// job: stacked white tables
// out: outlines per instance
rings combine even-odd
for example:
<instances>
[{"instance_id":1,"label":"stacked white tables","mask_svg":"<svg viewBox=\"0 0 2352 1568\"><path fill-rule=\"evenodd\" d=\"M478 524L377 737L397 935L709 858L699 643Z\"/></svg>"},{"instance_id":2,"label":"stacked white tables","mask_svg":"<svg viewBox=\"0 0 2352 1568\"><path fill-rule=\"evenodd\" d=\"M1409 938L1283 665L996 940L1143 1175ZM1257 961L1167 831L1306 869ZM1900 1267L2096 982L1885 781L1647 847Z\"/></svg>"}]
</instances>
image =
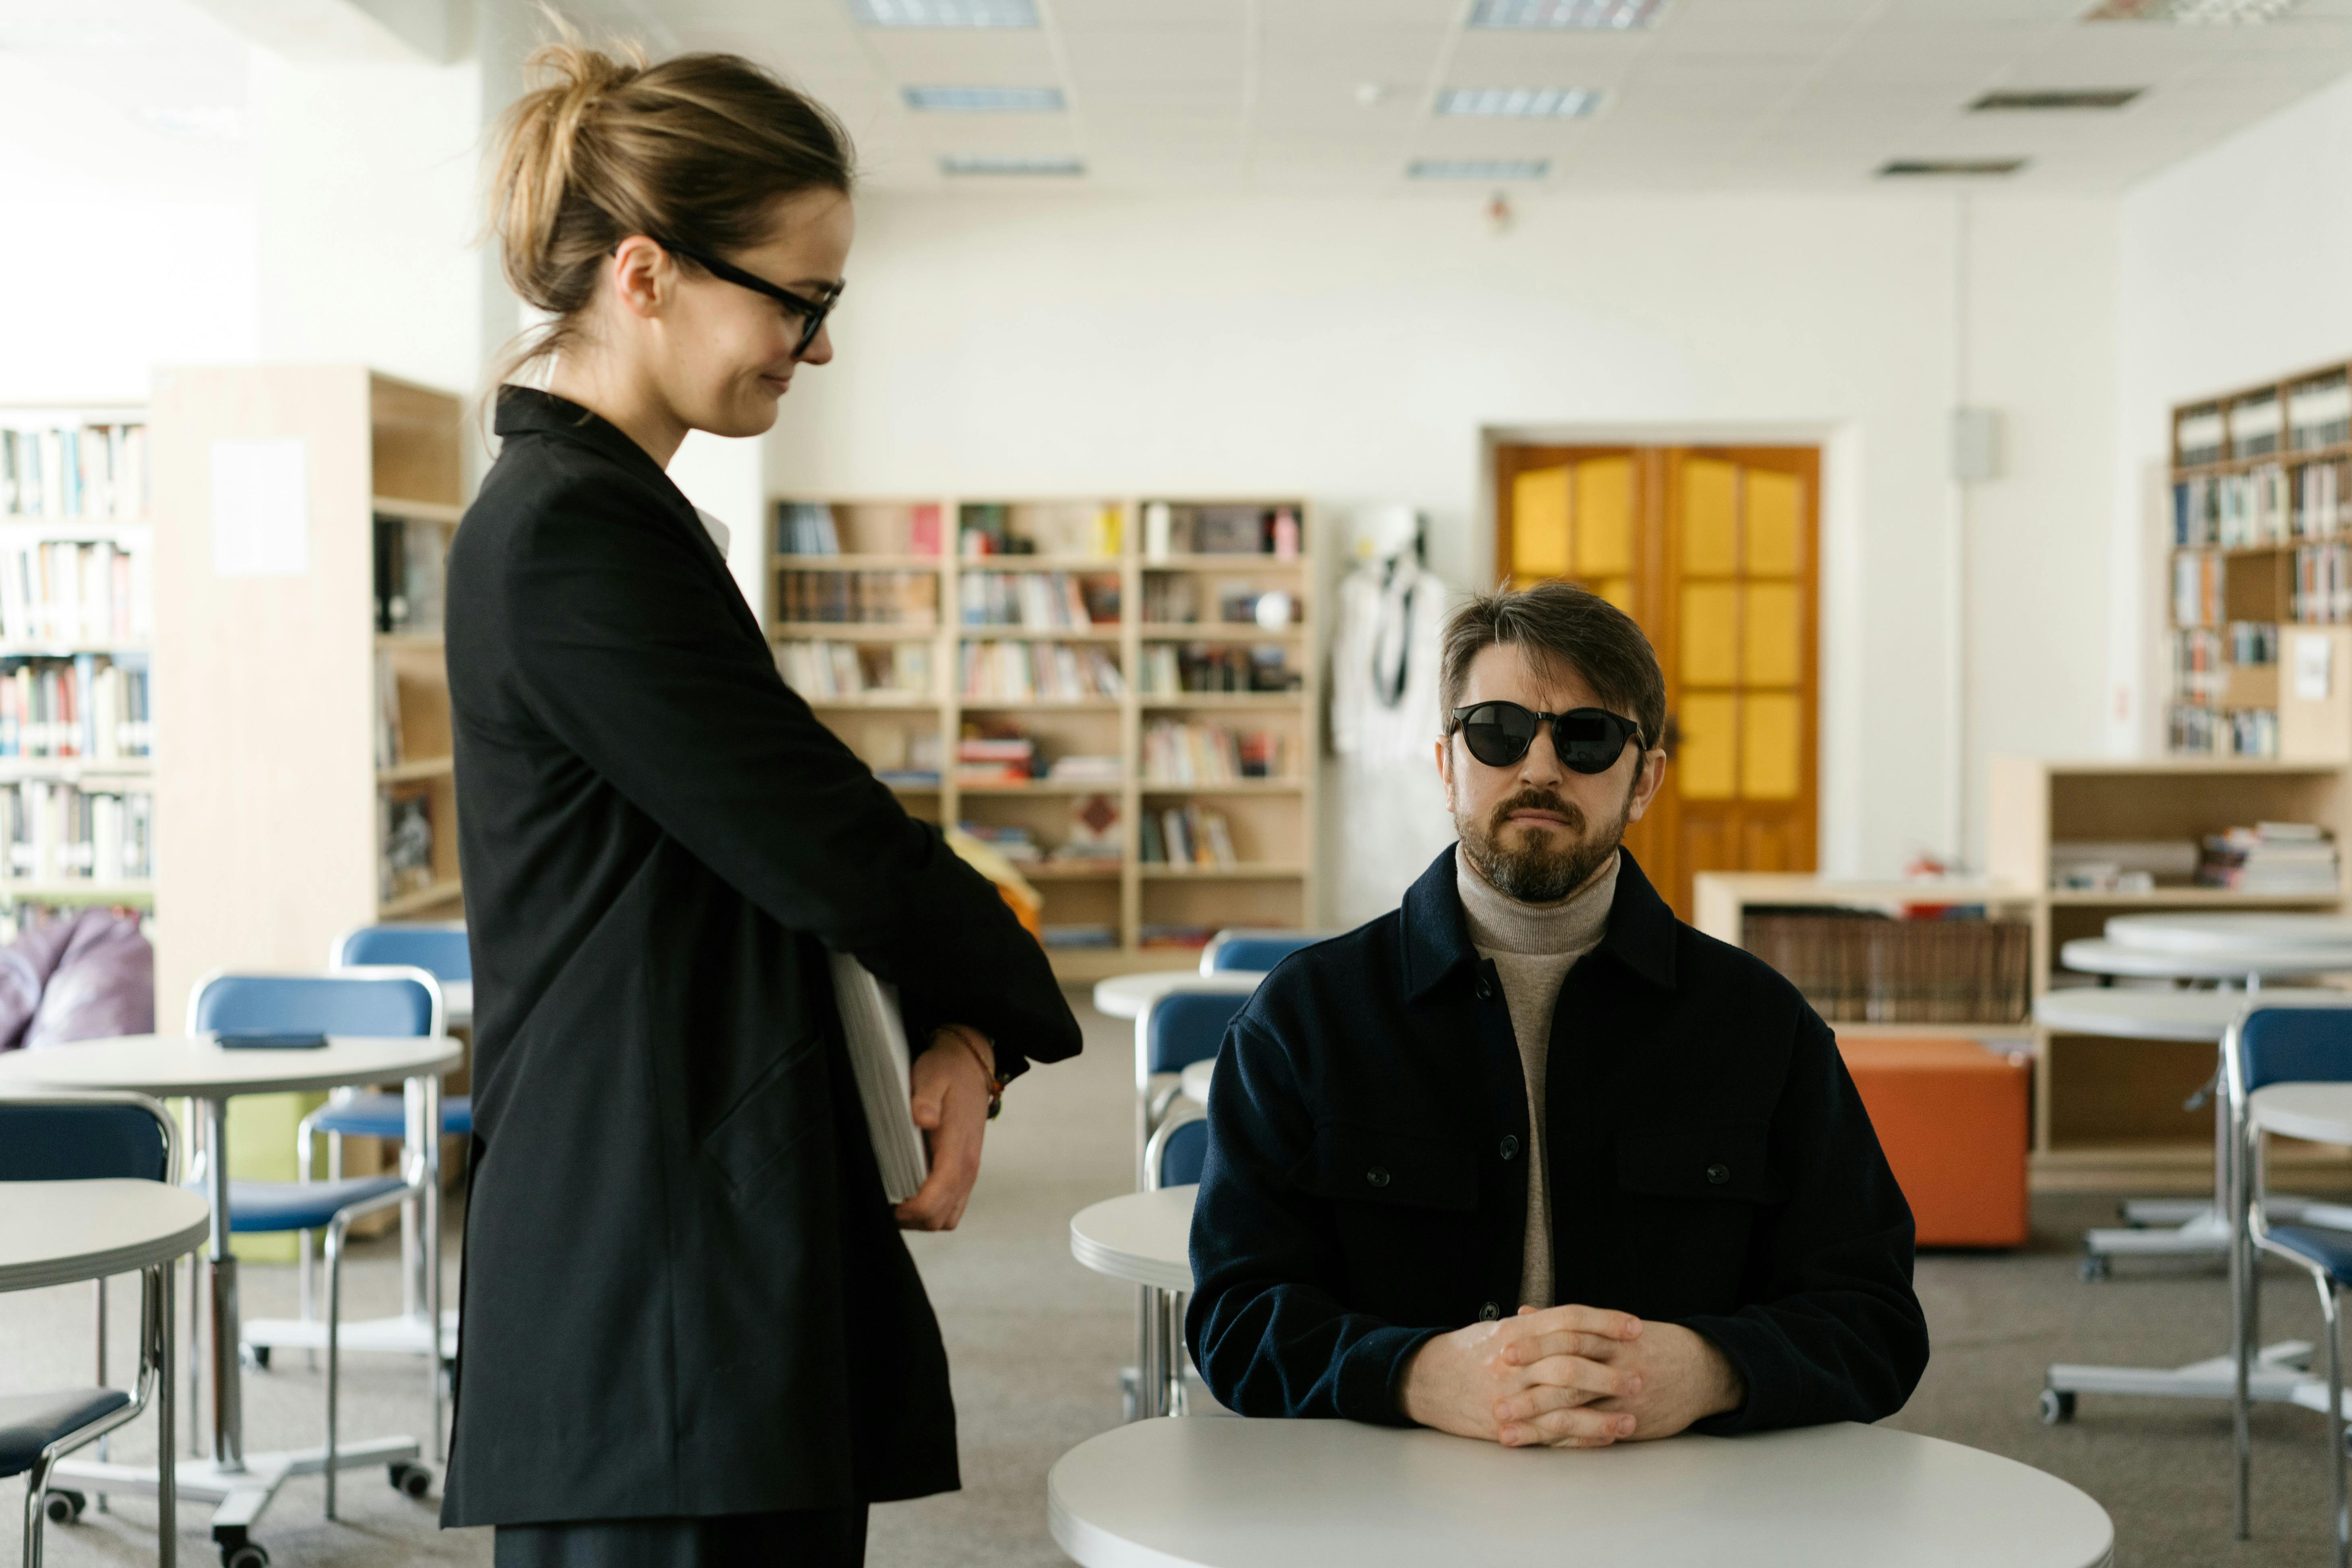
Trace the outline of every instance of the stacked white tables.
<instances>
[{"instance_id":1,"label":"stacked white tables","mask_svg":"<svg viewBox=\"0 0 2352 1568\"><path fill-rule=\"evenodd\" d=\"M154 1492L158 1500L158 1551L161 1568L173 1568L176 1559L176 1499L170 1480L175 1429L172 1264L205 1242L209 1229L207 1207L200 1195L158 1182L116 1179L0 1184L0 1292L51 1287L153 1268L160 1272L161 1320L155 1398L160 1464ZM41 1507L41 1499L27 1499L28 1509Z\"/></svg>"},{"instance_id":2,"label":"stacked white tables","mask_svg":"<svg viewBox=\"0 0 2352 1568\"><path fill-rule=\"evenodd\" d=\"M212 1454L207 1461L182 1460L175 1469L178 1492L216 1504L212 1532L226 1561L247 1547L247 1534L287 1477L324 1471L324 1448L247 1454L242 1419L236 1260L229 1244L227 1124L229 1100L239 1095L322 1090L348 1086L414 1079L422 1090L409 1096L409 1148L421 1152L426 1173L427 1323L439 1320L438 1139L423 1134L439 1124L439 1076L464 1060L460 1043L447 1037L331 1037L324 1047L307 1049L224 1048L209 1037L150 1036L83 1041L48 1049L0 1055L0 1089L110 1089L200 1101L205 1110L203 1179L209 1190L208 1306ZM131 1466L68 1461L55 1471L60 1479L88 1481L96 1491L154 1495L162 1489L159 1472ZM339 1444L338 1468L415 1461L423 1452L414 1437ZM436 1430L440 1421L437 1366L433 1376Z\"/></svg>"},{"instance_id":3,"label":"stacked white tables","mask_svg":"<svg viewBox=\"0 0 2352 1568\"><path fill-rule=\"evenodd\" d=\"M2096 1501L2062 1480L1990 1453L1881 1426L1843 1424L1728 1438L1687 1436L1594 1450L1514 1449L1438 1433L1331 1420L1197 1420L1139 1422L1097 1436L1063 1456L1048 1476L1049 1527L1058 1545L1085 1568L1424 1568L1427 1564L1518 1562L1659 1568L1738 1563L1743 1568L1950 1568L1958 1563L1999 1563L2010 1568L2105 1568L2113 1563L2113 1523Z\"/></svg>"},{"instance_id":4,"label":"stacked white tables","mask_svg":"<svg viewBox=\"0 0 2352 1568\"><path fill-rule=\"evenodd\" d=\"M1198 1186L1187 1184L1132 1194L1098 1203L1080 1211L1071 1221L1071 1252L1076 1259L1092 1270L1143 1287L1146 1293L1146 1332L1139 1337L1136 1409L1139 1418L1180 1412L1183 1403L1181 1343L1173 1319L1173 1300L1192 1287L1188 1236Z\"/></svg>"}]
</instances>

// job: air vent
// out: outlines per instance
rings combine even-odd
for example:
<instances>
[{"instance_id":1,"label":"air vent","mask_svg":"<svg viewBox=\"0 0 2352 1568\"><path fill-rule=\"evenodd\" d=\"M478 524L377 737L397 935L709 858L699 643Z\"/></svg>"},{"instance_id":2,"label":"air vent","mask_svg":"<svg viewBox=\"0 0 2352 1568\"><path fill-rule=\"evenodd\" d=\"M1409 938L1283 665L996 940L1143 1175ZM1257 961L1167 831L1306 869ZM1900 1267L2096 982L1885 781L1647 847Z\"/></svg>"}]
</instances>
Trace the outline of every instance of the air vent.
<instances>
[{"instance_id":1,"label":"air vent","mask_svg":"<svg viewBox=\"0 0 2352 1568\"><path fill-rule=\"evenodd\" d=\"M885 28L1034 28L1040 25L1034 0L848 0L853 17L863 26Z\"/></svg>"},{"instance_id":2,"label":"air vent","mask_svg":"<svg viewBox=\"0 0 2352 1568\"><path fill-rule=\"evenodd\" d=\"M971 112L1060 112L1066 106L1062 89L1053 87L906 87L902 97L908 108L920 111Z\"/></svg>"},{"instance_id":3,"label":"air vent","mask_svg":"<svg viewBox=\"0 0 2352 1568\"><path fill-rule=\"evenodd\" d=\"M942 174L952 176L1046 176L1067 177L1083 175L1087 170L1082 158L1059 156L945 156L939 161Z\"/></svg>"},{"instance_id":4,"label":"air vent","mask_svg":"<svg viewBox=\"0 0 2352 1568\"><path fill-rule=\"evenodd\" d=\"M1451 88L1441 90L1433 110L1440 116L1549 118L1585 118L1596 112L1603 98L1600 92L1578 88L1538 88L1496 89Z\"/></svg>"},{"instance_id":5,"label":"air vent","mask_svg":"<svg viewBox=\"0 0 2352 1568\"><path fill-rule=\"evenodd\" d=\"M2121 109L2143 94L2146 89L2039 89L2001 90L1986 93L1968 106L1972 112L2025 111L2110 110Z\"/></svg>"},{"instance_id":6,"label":"air vent","mask_svg":"<svg viewBox=\"0 0 2352 1568\"><path fill-rule=\"evenodd\" d=\"M1467 25L1479 29L1536 29L1596 31L1624 31L1653 26L1662 7L1663 0L1478 0Z\"/></svg>"},{"instance_id":7,"label":"air vent","mask_svg":"<svg viewBox=\"0 0 2352 1568\"><path fill-rule=\"evenodd\" d=\"M1891 160L1877 171L1880 177L1996 177L2015 174L2026 165L2026 159L2013 159Z\"/></svg>"},{"instance_id":8,"label":"air vent","mask_svg":"<svg viewBox=\"0 0 2352 1568\"><path fill-rule=\"evenodd\" d=\"M1408 177L1423 180L1524 181L1543 179L1549 174L1550 161L1542 159L1496 159L1437 160L1415 160L1408 166Z\"/></svg>"},{"instance_id":9,"label":"air vent","mask_svg":"<svg viewBox=\"0 0 2352 1568\"><path fill-rule=\"evenodd\" d=\"M2301 0L2104 0L2083 16L2086 22L2151 22L2189 25L2250 25L2269 22L2294 8Z\"/></svg>"}]
</instances>

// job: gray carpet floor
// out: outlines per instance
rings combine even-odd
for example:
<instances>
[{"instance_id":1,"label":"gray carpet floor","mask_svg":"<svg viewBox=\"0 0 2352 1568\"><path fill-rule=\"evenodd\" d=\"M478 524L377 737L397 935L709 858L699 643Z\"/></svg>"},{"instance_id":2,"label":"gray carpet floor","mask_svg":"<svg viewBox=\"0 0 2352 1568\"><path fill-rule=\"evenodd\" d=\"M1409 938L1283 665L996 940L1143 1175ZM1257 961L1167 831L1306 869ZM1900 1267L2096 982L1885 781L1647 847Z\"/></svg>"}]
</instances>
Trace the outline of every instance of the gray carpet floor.
<instances>
[{"instance_id":1,"label":"gray carpet floor","mask_svg":"<svg viewBox=\"0 0 2352 1568\"><path fill-rule=\"evenodd\" d=\"M2113 1199L2069 1196L2037 1202L2035 1243L2015 1255L1923 1257L1917 1274L1934 1334L1935 1360L1915 1400L1891 1424L2005 1454L2079 1484L2114 1515L2122 1564L2306 1564L2326 1561L2326 1480L2321 1416L2295 1408L2256 1413L2256 1540L2231 1540L2228 1412L2223 1405L2084 1396L2072 1425L2045 1428L2034 1417L2043 1365L2053 1361L2168 1365L2221 1352L2226 1343L2226 1300L2217 1277L2199 1270L2146 1265L2092 1286L2074 1274L2081 1231L2112 1219ZM1078 1207L1131 1186L1131 1036L1126 1024L1087 1012L1087 1055L1022 1081L991 1135L982 1179L962 1229L911 1240L945 1331L955 1373L965 1486L961 1493L876 1510L868 1560L878 1568L950 1563L1003 1568L1065 1563L1045 1531L1043 1478L1057 1455L1119 1419L1117 1367L1131 1358L1131 1290L1079 1268L1066 1251L1066 1219ZM393 1492L377 1470L346 1477L340 1521L323 1521L317 1479L289 1483L256 1533L279 1567L489 1563L488 1531L439 1531L436 1499L415 1502ZM89 1289L79 1287L0 1296L0 1394L86 1380L89 1355ZM427 1421L422 1368L410 1361L354 1355L346 1360L343 1430L348 1436L422 1432ZM249 1448L315 1445L322 1422L320 1377L289 1357L245 1381ZM49 1531L47 1561L57 1568L153 1562L153 1507L126 1499L112 1512ZM356 1248L348 1287L358 1316L396 1304L396 1260L381 1243ZM2264 1286L2271 1337L2309 1337L2318 1316L2302 1277L2274 1273ZM290 1314L295 1296L290 1268L248 1266L242 1281L248 1316ZM184 1562L213 1563L202 1510L181 1510ZM144 1421L124 1430L117 1456L152 1454ZM0 1565L18 1563L15 1525L0 1523ZM0 1484L1 1521L14 1521L18 1493ZM119 1332L113 1365L127 1366L131 1343Z\"/></svg>"}]
</instances>

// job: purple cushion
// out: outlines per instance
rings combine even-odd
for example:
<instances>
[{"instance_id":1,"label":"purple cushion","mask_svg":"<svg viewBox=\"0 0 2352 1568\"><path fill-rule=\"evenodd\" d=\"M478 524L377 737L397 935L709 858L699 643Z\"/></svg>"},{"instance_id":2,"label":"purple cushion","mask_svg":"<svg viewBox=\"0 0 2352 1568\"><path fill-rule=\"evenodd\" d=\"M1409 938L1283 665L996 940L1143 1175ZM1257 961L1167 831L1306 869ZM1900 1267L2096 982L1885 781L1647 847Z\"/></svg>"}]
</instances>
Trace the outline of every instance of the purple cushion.
<instances>
[{"instance_id":1,"label":"purple cushion","mask_svg":"<svg viewBox=\"0 0 2352 1568\"><path fill-rule=\"evenodd\" d=\"M154 1026L152 952L134 917L91 907L31 927L0 952L0 1049L41 1048L82 1039L152 1032Z\"/></svg>"}]
</instances>

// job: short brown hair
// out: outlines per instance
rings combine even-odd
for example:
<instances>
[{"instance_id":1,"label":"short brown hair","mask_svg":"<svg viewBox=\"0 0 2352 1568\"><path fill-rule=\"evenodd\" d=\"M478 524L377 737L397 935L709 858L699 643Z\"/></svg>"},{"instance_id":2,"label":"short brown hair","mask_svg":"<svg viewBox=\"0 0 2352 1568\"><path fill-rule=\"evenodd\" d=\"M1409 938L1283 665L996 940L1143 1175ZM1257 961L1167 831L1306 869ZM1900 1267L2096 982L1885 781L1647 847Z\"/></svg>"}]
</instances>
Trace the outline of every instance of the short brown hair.
<instances>
[{"instance_id":1,"label":"short brown hair","mask_svg":"<svg viewBox=\"0 0 2352 1568\"><path fill-rule=\"evenodd\" d=\"M1473 662L1486 647L1504 644L1518 647L1535 668L1549 675L1564 668L1579 676L1603 705L1637 721L1643 749L1658 747L1666 723L1664 675L1651 642L1633 619L1600 595L1564 581L1544 581L1519 591L1506 586L1475 597L1454 613L1444 630L1441 665L1441 733L1452 733L1454 710L1460 703Z\"/></svg>"},{"instance_id":2,"label":"short brown hair","mask_svg":"<svg viewBox=\"0 0 2352 1568\"><path fill-rule=\"evenodd\" d=\"M650 64L641 48L625 44L607 53L583 46L558 19L559 40L536 50L525 66L530 89L501 116L495 153L489 215L507 282L522 300L554 319L519 338L499 360L492 384L572 344L605 259L632 235L719 254L765 242L773 201L810 190L851 191L854 156L846 132L827 109L747 59L727 54L688 54Z\"/></svg>"}]
</instances>

